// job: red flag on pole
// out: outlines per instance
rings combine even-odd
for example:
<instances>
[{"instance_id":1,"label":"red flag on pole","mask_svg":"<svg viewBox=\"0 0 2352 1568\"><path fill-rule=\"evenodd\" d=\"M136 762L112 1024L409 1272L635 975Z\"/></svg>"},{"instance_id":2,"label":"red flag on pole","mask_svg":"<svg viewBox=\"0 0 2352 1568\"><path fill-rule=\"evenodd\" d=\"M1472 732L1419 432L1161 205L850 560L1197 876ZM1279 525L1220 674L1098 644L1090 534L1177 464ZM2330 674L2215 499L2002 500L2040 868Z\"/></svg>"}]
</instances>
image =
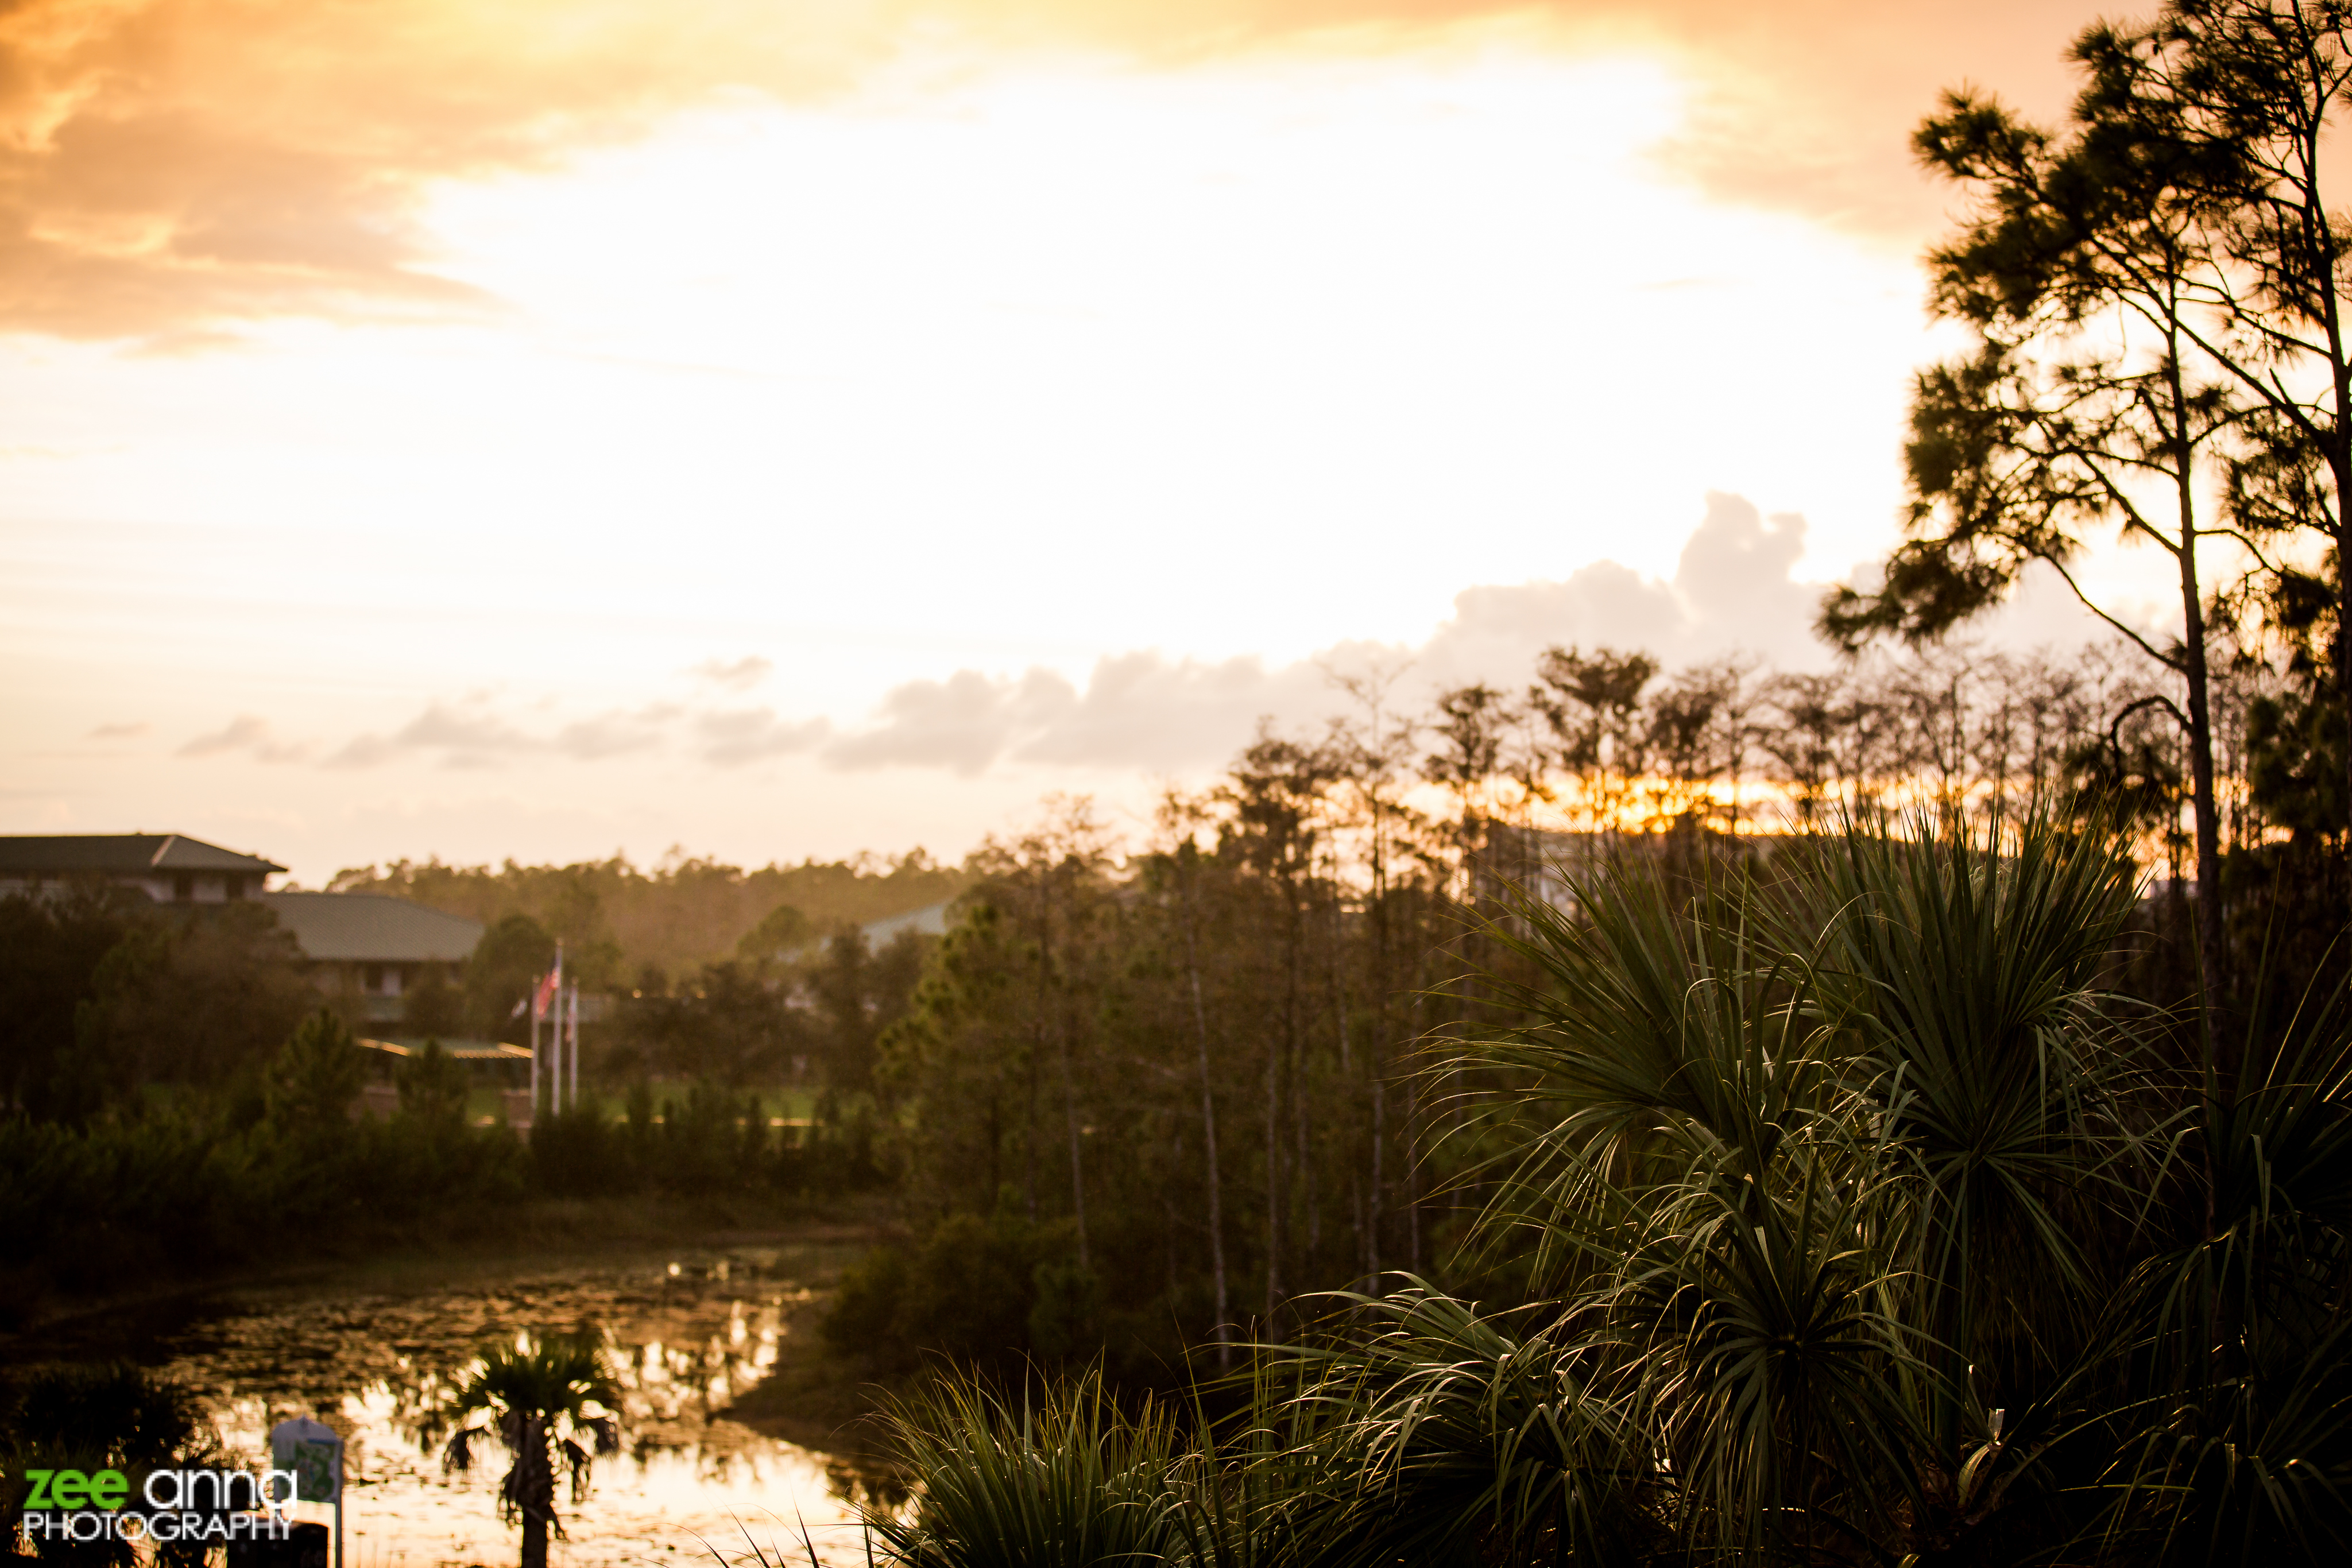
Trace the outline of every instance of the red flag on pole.
<instances>
[{"instance_id":1,"label":"red flag on pole","mask_svg":"<svg viewBox=\"0 0 2352 1568\"><path fill-rule=\"evenodd\" d=\"M560 971L551 969L541 980L532 998L533 1019L543 1019L547 1017L551 1004L556 994L560 980Z\"/></svg>"}]
</instances>

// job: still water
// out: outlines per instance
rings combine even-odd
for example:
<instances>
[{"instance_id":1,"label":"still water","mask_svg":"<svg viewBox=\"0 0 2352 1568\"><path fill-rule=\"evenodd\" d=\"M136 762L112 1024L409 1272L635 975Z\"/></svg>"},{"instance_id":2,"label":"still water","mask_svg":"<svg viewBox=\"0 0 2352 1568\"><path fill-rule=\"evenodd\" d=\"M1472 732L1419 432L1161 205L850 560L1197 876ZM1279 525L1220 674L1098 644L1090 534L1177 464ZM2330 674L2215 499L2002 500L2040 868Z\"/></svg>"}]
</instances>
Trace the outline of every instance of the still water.
<instances>
[{"instance_id":1,"label":"still water","mask_svg":"<svg viewBox=\"0 0 2352 1568\"><path fill-rule=\"evenodd\" d=\"M507 1466L503 1449L482 1445L470 1476L444 1473L438 1406L482 1345L524 1333L580 1333L600 1337L625 1391L624 1452L596 1462L588 1496L575 1506L558 1491L566 1536L551 1545L556 1568L618 1568L621 1564L693 1565L745 1561L754 1542L774 1561L847 1566L866 1561L853 1506L870 1479L856 1463L767 1435L730 1412L768 1374L790 1337L813 1333L809 1255L782 1249L732 1248L517 1269L453 1285L292 1292L229 1299L202 1309L142 1354L205 1399L231 1459L257 1462L272 1423L301 1414L335 1427L347 1439L346 1550L350 1568L503 1567L519 1560L519 1532L498 1519L495 1491Z\"/></svg>"}]
</instances>

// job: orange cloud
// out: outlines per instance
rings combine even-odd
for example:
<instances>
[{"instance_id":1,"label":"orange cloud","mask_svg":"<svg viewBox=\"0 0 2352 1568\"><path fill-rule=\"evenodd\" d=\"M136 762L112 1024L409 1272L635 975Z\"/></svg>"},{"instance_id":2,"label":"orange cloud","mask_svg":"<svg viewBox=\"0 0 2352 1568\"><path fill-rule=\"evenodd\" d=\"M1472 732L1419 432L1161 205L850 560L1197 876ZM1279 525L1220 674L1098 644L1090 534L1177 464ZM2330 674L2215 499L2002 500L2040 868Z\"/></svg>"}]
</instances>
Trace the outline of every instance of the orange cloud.
<instances>
[{"instance_id":1,"label":"orange cloud","mask_svg":"<svg viewBox=\"0 0 2352 1568\"><path fill-rule=\"evenodd\" d=\"M1525 47L1667 52L1703 85L1696 121L1667 161L1716 193L1915 237L1941 206L1910 170L1905 137L1938 87L1969 77L2001 87L2047 113L2063 102L2060 51L2093 7L2016 0L1891 6L1881 0L1560 0L1530 5L1477 0L24 0L0 13L0 329L80 339L171 338L278 314L362 319L488 311L496 302L430 271L431 242L415 218L428 183L547 166L573 150L645 134L667 114L732 89L802 103L859 89L926 53L967 63L1041 50L1085 50L1171 69L1247 54L1432 48L1468 28L1504 26Z\"/></svg>"}]
</instances>

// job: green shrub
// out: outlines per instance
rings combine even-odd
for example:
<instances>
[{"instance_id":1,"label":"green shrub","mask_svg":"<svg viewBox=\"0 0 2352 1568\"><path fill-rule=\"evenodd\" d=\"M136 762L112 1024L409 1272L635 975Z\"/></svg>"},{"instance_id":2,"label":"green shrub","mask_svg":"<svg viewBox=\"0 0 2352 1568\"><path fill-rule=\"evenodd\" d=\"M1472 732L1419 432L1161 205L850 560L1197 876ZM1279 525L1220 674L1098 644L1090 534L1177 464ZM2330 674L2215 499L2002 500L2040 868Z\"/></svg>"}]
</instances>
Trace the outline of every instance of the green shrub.
<instances>
[{"instance_id":1,"label":"green shrub","mask_svg":"<svg viewBox=\"0 0 2352 1568\"><path fill-rule=\"evenodd\" d=\"M301 1022L271 1061L268 1076L268 1102L270 1117L286 1127L322 1128L340 1125L359 1090L365 1068L365 1057L346 1023L330 1009L320 1008Z\"/></svg>"},{"instance_id":2,"label":"green shrub","mask_svg":"<svg viewBox=\"0 0 2352 1568\"><path fill-rule=\"evenodd\" d=\"M896 1329L906 1291L908 1258L906 1250L894 1245L874 1248L845 1270L832 1305L822 1322L823 1334L836 1350L886 1360L898 1359L902 1349Z\"/></svg>"},{"instance_id":3,"label":"green shrub","mask_svg":"<svg viewBox=\"0 0 2352 1568\"><path fill-rule=\"evenodd\" d=\"M1030 1350L1042 1361L1056 1362L1097 1354L1103 1343L1103 1283L1094 1270L1076 1261L1048 1260L1038 1263L1033 1271L1033 1304L1026 1319Z\"/></svg>"},{"instance_id":4,"label":"green shrub","mask_svg":"<svg viewBox=\"0 0 2352 1568\"><path fill-rule=\"evenodd\" d=\"M606 1123L593 1103L544 1114L533 1124L529 1146L532 1181L537 1189L552 1197L592 1197L626 1192L636 1186L640 1176L631 1158L625 1128Z\"/></svg>"},{"instance_id":5,"label":"green shrub","mask_svg":"<svg viewBox=\"0 0 2352 1568\"><path fill-rule=\"evenodd\" d=\"M848 1270L839 1297L824 1325L828 1339L838 1347L873 1357L885 1365L908 1367L932 1351L966 1364L1004 1368L1031 1358L1057 1361L1094 1356L1102 1346L1103 1290L1099 1277L1075 1260L1075 1233L1068 1226L1036 1227L1002 1216L988 1219L967 1214L946 1217L911 1244L889 1244L874 1249Z\"/></svg>"},{"instance_id":6,"label":"green shrub","mask_svg":"<svg viewBox=\"0 0 2352 1568\"><path fill-rule=\"evenodd\" d=\"M123 1470L132 1497L142 1494L149 1474L161 1468L220 1464L222 1455L200 1402L189 1390L126 1363L47 1367L0 1385L0 1555L15 1555L19 1545L18 1527L29 1492L26 1466ZM126 1568L136 1560L131 1548L120 1541L69 1544L44 1540L32 1543L39 1560L83 1568ZM158 1560L168 1568L201 1568L207 1548L193 1542L163 1546Z\"/></svg>"},{"instance_id":7,"label":"green shrub","mask_svg":"<svg viewBox=\"0 0 2352 1568\"><path fill-rule=\"evenodd\" d=\"M395 1075L401 1114L432 1126L462 1127L471 1082L467 1066L446 1054L437 1039L428 1039L420 1051L399 1063Z\"/></svg>"},{"instance_id":8,"label":"green shrub","mask_svg":"<svg viewBox=\"0 0 2352 1568\"><path fill-rule=\"evenodd\" d=\"M1184 1541L1171 1477L1181 1451L1172 1424L1150 1403L1130 1416L1111 1402L1097 1373L1017 1405L981 1384L955 1378L935 1381L892 1410L892 1427L903 1462L923 1479L923 1490L911 1511L868 1511L867 1522L896 1563L919 1568L1082 1568L1169 1562Z\"/></svg>"}]
</instances>

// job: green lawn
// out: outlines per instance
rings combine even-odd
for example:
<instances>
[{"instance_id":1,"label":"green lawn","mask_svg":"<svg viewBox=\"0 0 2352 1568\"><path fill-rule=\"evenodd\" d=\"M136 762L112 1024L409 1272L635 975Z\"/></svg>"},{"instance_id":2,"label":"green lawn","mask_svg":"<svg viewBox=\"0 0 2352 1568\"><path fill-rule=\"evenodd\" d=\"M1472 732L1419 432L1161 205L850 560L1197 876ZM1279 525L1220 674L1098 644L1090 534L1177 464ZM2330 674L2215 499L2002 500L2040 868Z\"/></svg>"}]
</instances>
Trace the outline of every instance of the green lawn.
<instances>
[{"instance_id":1,"label":"green lawn","mask_svg":"<svg viewBox=\"0 0 2352 1568\"><path fill-rule=\"evenodd\" d=\"M754 1087L748 1092L756 1094L772 1124L779 1120L803 1121L814 1116L816 1094L805 1085ZM498 1121L505 1114L504 1088L478 1084L469 1093L467 1108L468 1121L477 1124ZM580 1097L584 1105L593 1105L605 1120L617 1121L626 1116L626 1090L583 1085ZM688 1085L657 1083L653 1087L657 1114L663 1099L682 1100L688 1091Z\"/></svg>"}]
</instances>

